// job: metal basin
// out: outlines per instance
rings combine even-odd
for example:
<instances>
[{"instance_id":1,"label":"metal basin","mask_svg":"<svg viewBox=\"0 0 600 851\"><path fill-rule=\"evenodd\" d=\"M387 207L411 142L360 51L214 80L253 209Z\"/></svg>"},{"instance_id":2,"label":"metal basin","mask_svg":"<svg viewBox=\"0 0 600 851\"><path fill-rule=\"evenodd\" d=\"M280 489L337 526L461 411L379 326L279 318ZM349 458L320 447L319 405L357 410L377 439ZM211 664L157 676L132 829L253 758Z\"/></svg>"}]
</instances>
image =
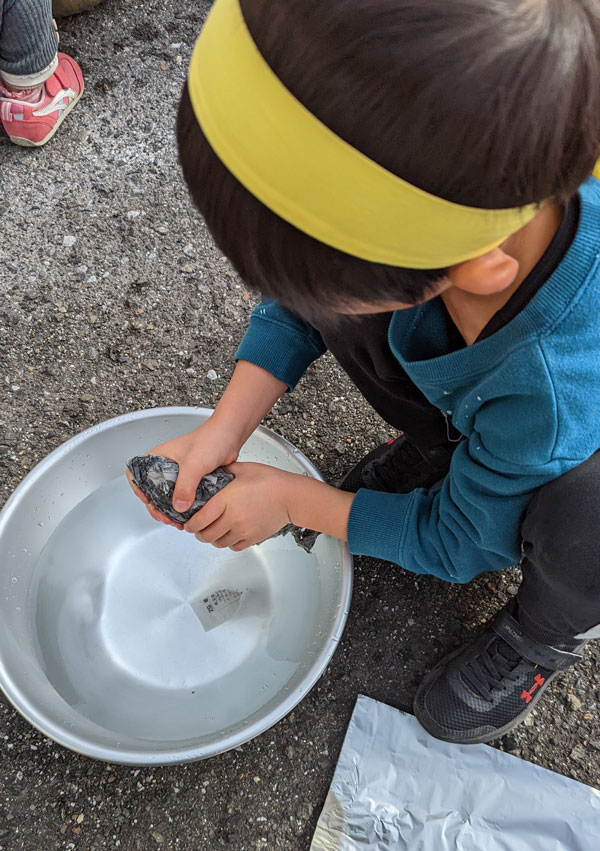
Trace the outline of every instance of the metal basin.
<instances>
[{"instance_id":1,"label":"metal basin","mask_svg":"<svg viewBox=\"0 0 600 851\"><path fill-rule=\"evenodd\" d=\"M299 549L290 536L274 539L240 553L216 549L170 527L155 523L130 491L123 473L126 459L198 426L212 411L193 408L161 408L121 416L94 427L68 441L43 460L20 484L0 514L0 685L19 712L46 735L79 753L113 762L140 764L174 763L207 757L234 747L266 730L292 709L321 676L338 643L347 616L352 586L352 561L345 544L321 535L310 555ZM252 460L321 478L310 462L284 439L260 427L244 446L239 460Z\"/></svg>"}]
</instances>

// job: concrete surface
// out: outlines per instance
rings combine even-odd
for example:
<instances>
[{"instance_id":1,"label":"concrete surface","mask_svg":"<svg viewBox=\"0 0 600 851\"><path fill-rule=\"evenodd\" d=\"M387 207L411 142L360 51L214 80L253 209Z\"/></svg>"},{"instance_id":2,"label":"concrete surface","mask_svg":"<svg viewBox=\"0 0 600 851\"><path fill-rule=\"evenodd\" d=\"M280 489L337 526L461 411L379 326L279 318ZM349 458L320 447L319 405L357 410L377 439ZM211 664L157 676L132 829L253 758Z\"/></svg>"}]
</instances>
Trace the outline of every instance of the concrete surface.
<instances>
[{"instance_id":1,"label":"concrete surface","mask_svg":"<svg viewBox=\"0 0 600 851\"><path fill-rule=\"evenodd\" d=\"M0 139L2 237L0 243L0 501L45 454L82 429L122 412L156 405L213 404L228 381L233 350L243 332L252 301L212 242L189 201L177 168L173 129L175 109L190 51L209 3L108 0L91 13L61 22L62 49L81 60L87 92L54 141L40 151L19 149ZM0 851L119 848L123 851L249 849L307 851L356 697L360 692L399 707L409 707L418 681L440 656L459 643L469 630L491 616L515 590L516 573L483 576L467 587L452 587L430 578L416 578L388 564L362 558L356 562L356 588L345 636L324 678L289 717L240 750L198 764L149 770L104 765L65 751L36 732L8 706L0 703ZM587 650L584 662L557 680L527 723L499 744L517 755L587 783L600 786L600 655L597 645ZM279 404L267 423L300 447L331 481L389 431L357 396L328 357L311 371L296 393Z\"/></svg>"}]
</instances>

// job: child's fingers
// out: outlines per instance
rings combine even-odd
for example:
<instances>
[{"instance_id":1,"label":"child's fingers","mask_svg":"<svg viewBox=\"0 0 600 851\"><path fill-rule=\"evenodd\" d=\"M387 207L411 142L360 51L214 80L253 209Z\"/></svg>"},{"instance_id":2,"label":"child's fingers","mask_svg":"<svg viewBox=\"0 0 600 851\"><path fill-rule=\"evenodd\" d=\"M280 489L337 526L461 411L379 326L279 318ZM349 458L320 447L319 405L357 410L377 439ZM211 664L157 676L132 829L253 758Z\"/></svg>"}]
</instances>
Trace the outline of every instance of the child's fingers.
<instances>
[{"instance_id":1,"label":"child's fingers","mask_svg":"<svg viewBox=\"0 0 600 851\"><path fill-rule=\"evenodd\" d=\"M195 514L187 522L184 527L185 531L195 534L202 531L208 527L222 516L225 510L226 504L220 494L216 494Z\"/></svg>"},{"instance_id":2,"label":"child's fingers","mask_svg":"<svg viewBox=\"0 0 600 851\"><path fill-rule=\"evenodd\" d=\"M182 463L180 466L172 498L172 504L176 511L185 512L193 503L199 482L206 473L212 471L200 468L195 465Z\"/></svg>"},{"instance_id":3,"label":"child's fingers","mask_svg":"<svg viewBox=\"0 0 600 851\"><path fill-rule=\"evenodd\" d=\"M172 520L163 514L150 503L145 506L153 519L166 525L174 526L176 529L182 530L184 525Z\"/></svg>"},{"instance_id":4,"label":"child's fingers","mask_svg":"<svg viewBox=\"0 0 600 851\"><path fill-rule=\"evenodd\" d=\"M234 532L229 532L216 540L212 541L213 546L220 548L231 548L235 545L240 541L240 537L238 533Z\"/></svg>"},{"instance_id":5,"label":"child's fingers","mask_svg":"<svg viewBox=\"0 0 600 851\"><path fill-rule=\"evenodd\" d=\"M214 543L224 536L231 534L230 524L224 514L211 524L196 533L197 540L207 543ZM240 539L240 535L239 534L233 543Z\"/></svg>"}]
</instances>

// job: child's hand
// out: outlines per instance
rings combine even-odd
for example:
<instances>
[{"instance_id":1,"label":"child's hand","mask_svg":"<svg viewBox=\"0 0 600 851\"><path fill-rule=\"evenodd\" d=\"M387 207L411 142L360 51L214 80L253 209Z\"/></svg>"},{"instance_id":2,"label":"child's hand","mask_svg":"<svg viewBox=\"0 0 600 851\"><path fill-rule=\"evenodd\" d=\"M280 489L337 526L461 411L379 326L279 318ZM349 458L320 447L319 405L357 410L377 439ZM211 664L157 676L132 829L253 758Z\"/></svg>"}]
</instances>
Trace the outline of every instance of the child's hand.
<instances>
[{"instance_id":1,"label":"child's hand","mask_svg":"<svg viewBox=\"0 0 600 851\"><path fill-rule=\"evenodd\" d=\"M202 477L219 467L233 463L237 458L240 448L223 427L219 427L209 419L206 423L193 431L154 447L149 454L159 455L176 461L179 466L179 472L173 495L173 508L182 512L188 509L193 502L198 485ZM131 474L127 470L127 478L135 494L142 500L153 519L175 527L181 530L183 525L168 518L155 508L141 490L134 485Z\"/></svg>"},{"instance_id":2,"label":"child's hand","mask_svg":"<svg viewBox=\"0 0 600 851\"><path fill-rule=\"evenodd\" d=\"M228 547L235 551L239 551L268 538L290 522L287 501L297 482L304 477L261 464L244 462L229 465L228 470L235 475L235 479L216 495L185 524L184 529L196 535L197 539L220 548Z\"/></svg>"}]
</instances>

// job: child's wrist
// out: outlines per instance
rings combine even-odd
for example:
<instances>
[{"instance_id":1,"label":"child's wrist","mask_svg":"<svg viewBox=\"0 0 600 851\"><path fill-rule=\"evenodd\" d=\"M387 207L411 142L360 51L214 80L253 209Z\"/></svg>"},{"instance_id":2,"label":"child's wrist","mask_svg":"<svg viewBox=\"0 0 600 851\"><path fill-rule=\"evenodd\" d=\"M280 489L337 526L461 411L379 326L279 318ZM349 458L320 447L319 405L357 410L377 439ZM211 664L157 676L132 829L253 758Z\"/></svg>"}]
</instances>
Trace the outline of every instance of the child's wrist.
<instances>
[{"instance_id":1,"label":"child's wrist","mask_svg":"<svg viewBox=\"0 0 600 851\"><path fill-rule=\"evenodd\" d=\"M286 479L283 485L283 497L290 522L302 528L310 528L343 540L347 540L347 527L351 507L355 494L342 491L323 482L302 475L286 474Z\"/></svg>"},{"instance_id":2,"label":"child's wrist","mask_svg":"<svg viewBox=\"0 0 600 851\"><path fill-rule=\"evenodd\" d=\"M219 412L217 407L206 424L215 430L221 444L225 443L232 452L239 453L248 436L245 431L243 425L239 424L233 416L223 412Z\"/></svg>"}]
</instances>

